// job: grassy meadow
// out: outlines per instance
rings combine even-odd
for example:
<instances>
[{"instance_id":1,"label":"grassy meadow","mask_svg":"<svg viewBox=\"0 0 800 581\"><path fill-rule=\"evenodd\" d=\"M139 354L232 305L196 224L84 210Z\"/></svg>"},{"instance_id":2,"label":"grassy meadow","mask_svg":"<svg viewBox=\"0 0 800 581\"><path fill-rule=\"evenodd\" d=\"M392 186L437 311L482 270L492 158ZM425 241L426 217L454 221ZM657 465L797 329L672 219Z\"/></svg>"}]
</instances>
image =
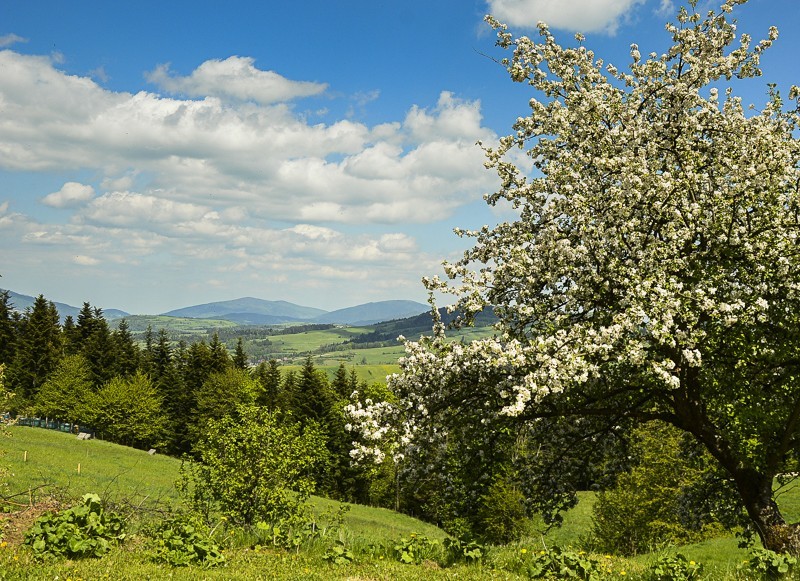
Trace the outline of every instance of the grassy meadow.
<instances>
[{"instance_id":1,"label":"grassy meadow","mask_svg":"<svg viewBox=\"0 0 800 581\"><path fill-rule=\"evenodd\" d=\"M386 509L352 505L335 537L316 540L296 553L254 546L252 540L232 531L221 536L227 563L221 569L175 568L152 562L147 539L136 533L136 518L131 517L133 533L126 542L101 559L36 561L27 549L19 545L25 526L29 526L37 512L36 503L55 496L63 505L87 492L95 492L124 514L133 515L144 509L179 503L173 484L178 477L180 460L96 440L82 441L69 434L37 428L10 427L8 438L0 439L0 449L6 451L0 462L11 470L8 486L0 490L2 496L11 500L15 515L4 524L0 515L0 535L6 535L0 546L0 579L156 579L336 579L365 580L382 579L524 579L517 566L521 558L553 546L583 550L591 524L594 493L582 492L577 507L566 513L563 527L547 531L533 521L529 535L518 543L490 548L484 564L443 566L441 560L429 559L418 565L404 565L391 557L391 546L416 534L440 542L447 536L435 526ZM720 538L681 547L665 547L652 553L631 558L594 555L607 569L606 579L649 579L645 572L658 557L678 551L705 566L704 579L741 580L754 578L739 566L748 559L748 551L737 547L736 538ZM324 560L324 552L338 540L355 553L355 562L337 566ZM788 519L800 518L800 491L795 487L784 490L779 499ZM319 513L339 507L339 502L314 497L314 509Z\"/></svg>"}]
</instances>

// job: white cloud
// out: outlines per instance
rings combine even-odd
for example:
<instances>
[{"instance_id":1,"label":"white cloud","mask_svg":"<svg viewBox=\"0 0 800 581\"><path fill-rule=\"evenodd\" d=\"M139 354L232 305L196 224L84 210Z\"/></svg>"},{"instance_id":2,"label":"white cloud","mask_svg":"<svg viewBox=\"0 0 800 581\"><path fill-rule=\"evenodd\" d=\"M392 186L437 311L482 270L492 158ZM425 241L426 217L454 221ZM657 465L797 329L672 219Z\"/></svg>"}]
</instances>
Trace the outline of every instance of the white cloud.
<instances>
[{"instance_id":1,"label":"white cloud","mask_svg":"<svg viewBox=\"0 0 800 581\"><path fill-rule=\"evenodd\" d=\"M0 36L0 48L10 46L17 43L23 43L27 42L27 39L12 33Z\"/></svg>"},{"instance_id":2,"label":"white cloud","mask_svg":"<svg viewBox=\"0 0 800 581\"><path fill-rule=\"evenodd\" d=\"M258 70L254 65L254 59L246 57L232 56L224 60L210 60L203 63L188 76L177 76L172 74L168 64L159 65L156 69L146 75L147 80L169 93L197 97L211 96L242 101L253 101L263 104L285 102L293 99L320 94L327 88L327 84L304 81L292 81L273 71Z\"/></svg>"},{"instance_id":3,"label":"white cloud","mask_svg":"<svg viewBox=\"0 0 800 581\"><path fill-rule=\"evenodd\" d=\"M673 0L661 0L660 5L655 11L656 14L661 17L669 17L674 16L675 12L674 4Z\"/></svg>"},{"instance_id":4,"label":"white cloud","mask_svg":"<svg viewBox=\"0 0 800 581\"><path fill-rule=\"evenodd\" d=\"M94 266L100 263L98 259L88 256L82 255L78 255L74 257L73 262L80 265L87 266Z\"/></svg>"},{"instance_id":5,"label":"white cloud","mask_svg":"<svg viewBox=\"0 0 800 581\"><path fill-rule=\"evenodd\" d=\"M173 224L194 221L215 215L210 209L200 205L178 202L149 195L127 192L110 192L92 201L81 215L86 219L95 223L118 226L135 226L139 227L150 224Z\"/></svg>"},{"instance_id":6,"label":"white cloud","mask_svg":"<svg viewBox=\"0 0 800 581\"><path fill-rule=\"evenodd\" d=\"M65 74L51 57L27 56L0 50L0 170L90 176L79 182L68 182L57 192L44 191L24 194L70 213L66 224L10 212L8 203L0 203L0 228L15 257L13 268L67 281L75 264L102 267L105 280L137 297L151 294L151 302L161 302L162 279L171 279L174 288L206 290L208 280L219 280L228 291L266 297L277 284L286 298L301 303L315 289L346 289L367 300L420 294L419 276L440 270L441 248L429 253L418 241L425 226L408 235L409 225L446 221L458 208L495 189L496 176L483 168L484 155L474 141L497 138L482 123L480 104L443 91L436 103L413 106L396 120L373 126L345 119L326 123L312 123L285 101L299 96L303 87L290 81L279 103L267 97L267 77L258 75L253 85L265 91L260 97L239 88L198 99L110 91L87 77ZM206 71L181 80L187 83L183 94L223 76ZM13 209L37 206L12 198ZM306 89L315 91L323 85L312 83ZM362 102L379 95L365 95Z\"/></svg>"},{"instance_id":7,"label":"white cloud","mask_svg":"<svg viewBox=\"0 0 800 581\"><path fill-rule=\"evenodd\" d=\"M260 105L253 103L226 105L213 96L200 100L165 98L146 92L134 94L107 91L88 78L67 75L56 69L51 59L0 51L0 94L5 108L0 114L0 168L24 171L88 170L100 175L98 187L111 192L124 192L195 205L223 214L233 208L246 208L249 218L270 220L363 223L430 222L446 218L455 209L494 188L494 176L483 169L483 152L474 144L477 139L494 140L494 134L481 125L480 102L461 100L444 91L433 108L413 106L402 121L370 126L348 120L311 124L284 104ZM103 209L112 201L106 196L94 200L86 218L107 223L131 222L143 210L138 205L131 214L113 216ZM182 206L162 207L150 202L152 220ZM142 203L146 200L130 198L127 203Z\"/></svg>"},{"instance_id":8,"label":"white cloud","mask_svg":"<svg viewBox=\"0 0 800 581\"><path fill-rule=\"evenodd\" d=\"M60 208L70 207L79 205L90 200L94 197L95 191L91 185L87 185L75 182L66 182L59 191L51 193L46 196L42 199L42 203L49 206Z\"/></svg>"},{"instance_id":9,"label":"white cloud","mask_svg":"<svg viewBox=\"0 0 800 581\"><path fill-rule=\"evenodd\" d=\"M536 26L537 22L542 21L554 28L584 32L605 32L612 35L616 32L619 23L627 17L637 5L642 4L647 0L488 0L488 11L499 20L513 26L532 28Z\"/></svg>"}]
</instances>

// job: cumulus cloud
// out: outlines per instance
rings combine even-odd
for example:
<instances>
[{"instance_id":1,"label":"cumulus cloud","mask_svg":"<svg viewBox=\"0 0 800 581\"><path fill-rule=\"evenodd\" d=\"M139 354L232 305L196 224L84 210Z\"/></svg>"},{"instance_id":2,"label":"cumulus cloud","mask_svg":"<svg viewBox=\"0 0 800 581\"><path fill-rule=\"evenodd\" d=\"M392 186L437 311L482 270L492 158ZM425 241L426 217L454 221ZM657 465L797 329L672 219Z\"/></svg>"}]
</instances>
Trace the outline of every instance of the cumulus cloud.
<instances>
[{"instance_id":1,"label":"cumulus cloud","mask_svg":"<svg viewBox=\"0 0 800 581\"><path fill-rule=\"evenodd\" d=\"M425 223L444 218L460 206L493 188L494 177L483 169L483 153L475 144L477 139L492 140L495 135L482 125L479 101L464 101L445 91L433 107L412 106L403 120L372 127L346 119L326 124L311 124L284 104L259 105L251 102L228 105L213 97L196 100L165 98L146 92L132 94L105 90L89 78L62 74L49 58L26 56L3 50L0 54L0 92L5 108L0 117L0 168L25 171L91 170L103 176L99 185L108 190L134 192L134 184L156 198L191 204L199 200L221 213L232 207L246 207L251 216L266 219L353 223L364 222L396 223L405 221ZM99 212L107 197L92 206Z\"/></svg>"},{"instance_id":2,"label":"cumulus cloud","mask_svg":"<svg viewBox=\"0 0 800 581\"><path fill-rule=\"evenodd\" d=\"M209 208L195 204L179 202L154 196L128 192L111 192L94 200L81 215L86 219L95 223L118 226L140 226L150 224L173 224L185 222L216 216Z\"/></svg>"},{"instance_id":3,"label":"cumulus cloud","mask_svg":"<svg viewBox=\"0 0 800 581\"><path fill-rule=\"evenodd\" d=\"M75 206L79 205L90 200L94 197L95 191L91 185L87 185L75 182L66 182L59 191L51 193L46 196L42 199L42 203L52 207L63 208Z\"/></svg>"},{"instance_id":4,"label":"cumulus cloud","mask_svg":"<svg viewBox=\"0 0 800 581\"><path fill-rule=\"evenodd\" d=\"M438 270L443 250L428 253L408 231L409 225L439 222L494 188L496 176L483 168L484 155L474 141L497 138L482 123L480 104L443 91L437 102L412 106L396 120L373 126L347 119L312 124L287 101L325 89L320 83L298 84L257 71L243 84L228 83L228 94L211 87L224 85L224 67L254 68L251 59L217 61L223 69L201 68L183 79L164 69L164 82L178 82L181 96L165 97L149 92L130 93L107 90L88 77L64 74L52 57L23 55L0 50L0 170L93 176L80 182L66 182L59 191L33 194L44 204L72 212L66 223L39 223L34 217L10 212L8 203L0 204L0 227L8 238L18 241L16 265L56 278L67 277L75 264L101 267L110 284L130 287L147 279L157 294L159 277L180 277L182 289L193 279L204 289L207 280L234 281L258 290L279 284L292 299L312 289L359 282L359 292L376 299L419 292L419 274Z\"/></svg>"},{"instance_id":5,"label":"cumulus cloud","mask_svg":"<svg viewBox=\"0 0 800 581\"><path fill-rule=\"evenodd\" d=\"M488 11L499 20L513 26L532 28L536 26L537 22L542 21L554 28L584 32L603 32L614 35L619 25L638 5L642 4L647 0L571 0L567 2L560 0L488 0Z\"/></svg>"},{"instance_id":6,"label":"cumulus cloud","mask_svg":"<svg viewBox=\"0 0 800 581\"><path fill-rule=\"evenodd\" d=\"M304 81L292 81L273 71L258 70L254 65L254 59L246 57L232 56L224 60L210 60L203 63L188 76L180 76L172 74L169 64L160 65L146 75L147 80L168 93L185 95L191 97L202 97L211 96L242 101L253 101L263 104L270 104L320 94L327 88L327 84Z\"/></svg>"}]
</instances>

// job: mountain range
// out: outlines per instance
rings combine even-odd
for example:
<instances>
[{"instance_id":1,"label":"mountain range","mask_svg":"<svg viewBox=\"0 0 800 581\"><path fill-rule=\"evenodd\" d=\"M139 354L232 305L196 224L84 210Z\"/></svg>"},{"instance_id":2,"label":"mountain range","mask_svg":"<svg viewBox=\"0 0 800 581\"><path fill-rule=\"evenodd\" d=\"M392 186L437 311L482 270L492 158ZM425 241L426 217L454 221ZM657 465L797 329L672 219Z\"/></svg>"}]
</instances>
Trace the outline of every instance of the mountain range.
<instances>
[{"instance_id":1,"label":"mountain range","mask_svg":"<svg viewBox=\"0 0 800 581\"><path fill-rule=\"evenodd\" d=\"M352 325L366 325L418 315L429 310L428 306L419 302L403 300L391 300L368 303L332 311L299 305L285 301L271 301L250 297L246 297L233 300L215 302L181 308L160 314L164 316L200 319L224 319L243 325L265 325L291 322L314 323L326 323ZM13 309L23 311L33 305L35 298L8 290ZM69 315L76 319L81 308L62 303L54 302L62 321ZM103 308L103 314L109 321L130 316L124 310Z\"/></svg>"}]
</instances>

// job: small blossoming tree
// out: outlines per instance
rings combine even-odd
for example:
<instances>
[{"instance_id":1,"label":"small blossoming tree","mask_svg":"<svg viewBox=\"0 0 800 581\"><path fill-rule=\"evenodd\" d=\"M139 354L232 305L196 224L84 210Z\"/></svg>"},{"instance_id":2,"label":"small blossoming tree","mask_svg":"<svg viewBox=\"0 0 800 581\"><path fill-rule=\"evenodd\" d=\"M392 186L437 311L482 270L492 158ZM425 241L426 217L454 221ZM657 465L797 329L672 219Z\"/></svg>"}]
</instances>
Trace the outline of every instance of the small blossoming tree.
<instances>
[{"instance_id":1,"label":"small blossoming tree","mask_svg":"<svg viewBox=\"0 0 800 581\"><path fill-rule=\"evenodd\" d=\"M369 414L370 420L396 424L414 438L410 450L419 449L466 427L489 436L498 426L548 437L541 422L558 420L586 441L625 422L665 421L689 433L710 453L728 477L764 546L777 551L800 551L800 528L785 523L772 494L775 477L800 470L800 170L798 87L790 87L787 100L771 85L764 110L748 110L729 87L729 81L760 76L759 59L778 35L774 27L759 44L738 33L729 13L747 0L726 0L718 13L698 14L695 1L680 10L676 23L665 27L674 44L664 53L643 58L634 44L627 72L605 64L576 37L576 48L561 47L545 24L538 24L539 40L512 37L505 26L488 17L509 57L502 61L514 81L528 84L535 90L528 115L517 120L514 133L486 150L488 167L497 170L502 186L486 199L490 205L505 199L520 213L516 221L458 234L474 238L474 245L459 262L444 264L449 280L427 279L428 289L455 295L455 308L469 315L493 307L500 320L495 336L465 345L447 341L440 326L431 336L407 344L401 372L389 380L399 402ZM513 148L525 149L535 169L529 176L510 160Z\"/></svg>"}]
</instances>

